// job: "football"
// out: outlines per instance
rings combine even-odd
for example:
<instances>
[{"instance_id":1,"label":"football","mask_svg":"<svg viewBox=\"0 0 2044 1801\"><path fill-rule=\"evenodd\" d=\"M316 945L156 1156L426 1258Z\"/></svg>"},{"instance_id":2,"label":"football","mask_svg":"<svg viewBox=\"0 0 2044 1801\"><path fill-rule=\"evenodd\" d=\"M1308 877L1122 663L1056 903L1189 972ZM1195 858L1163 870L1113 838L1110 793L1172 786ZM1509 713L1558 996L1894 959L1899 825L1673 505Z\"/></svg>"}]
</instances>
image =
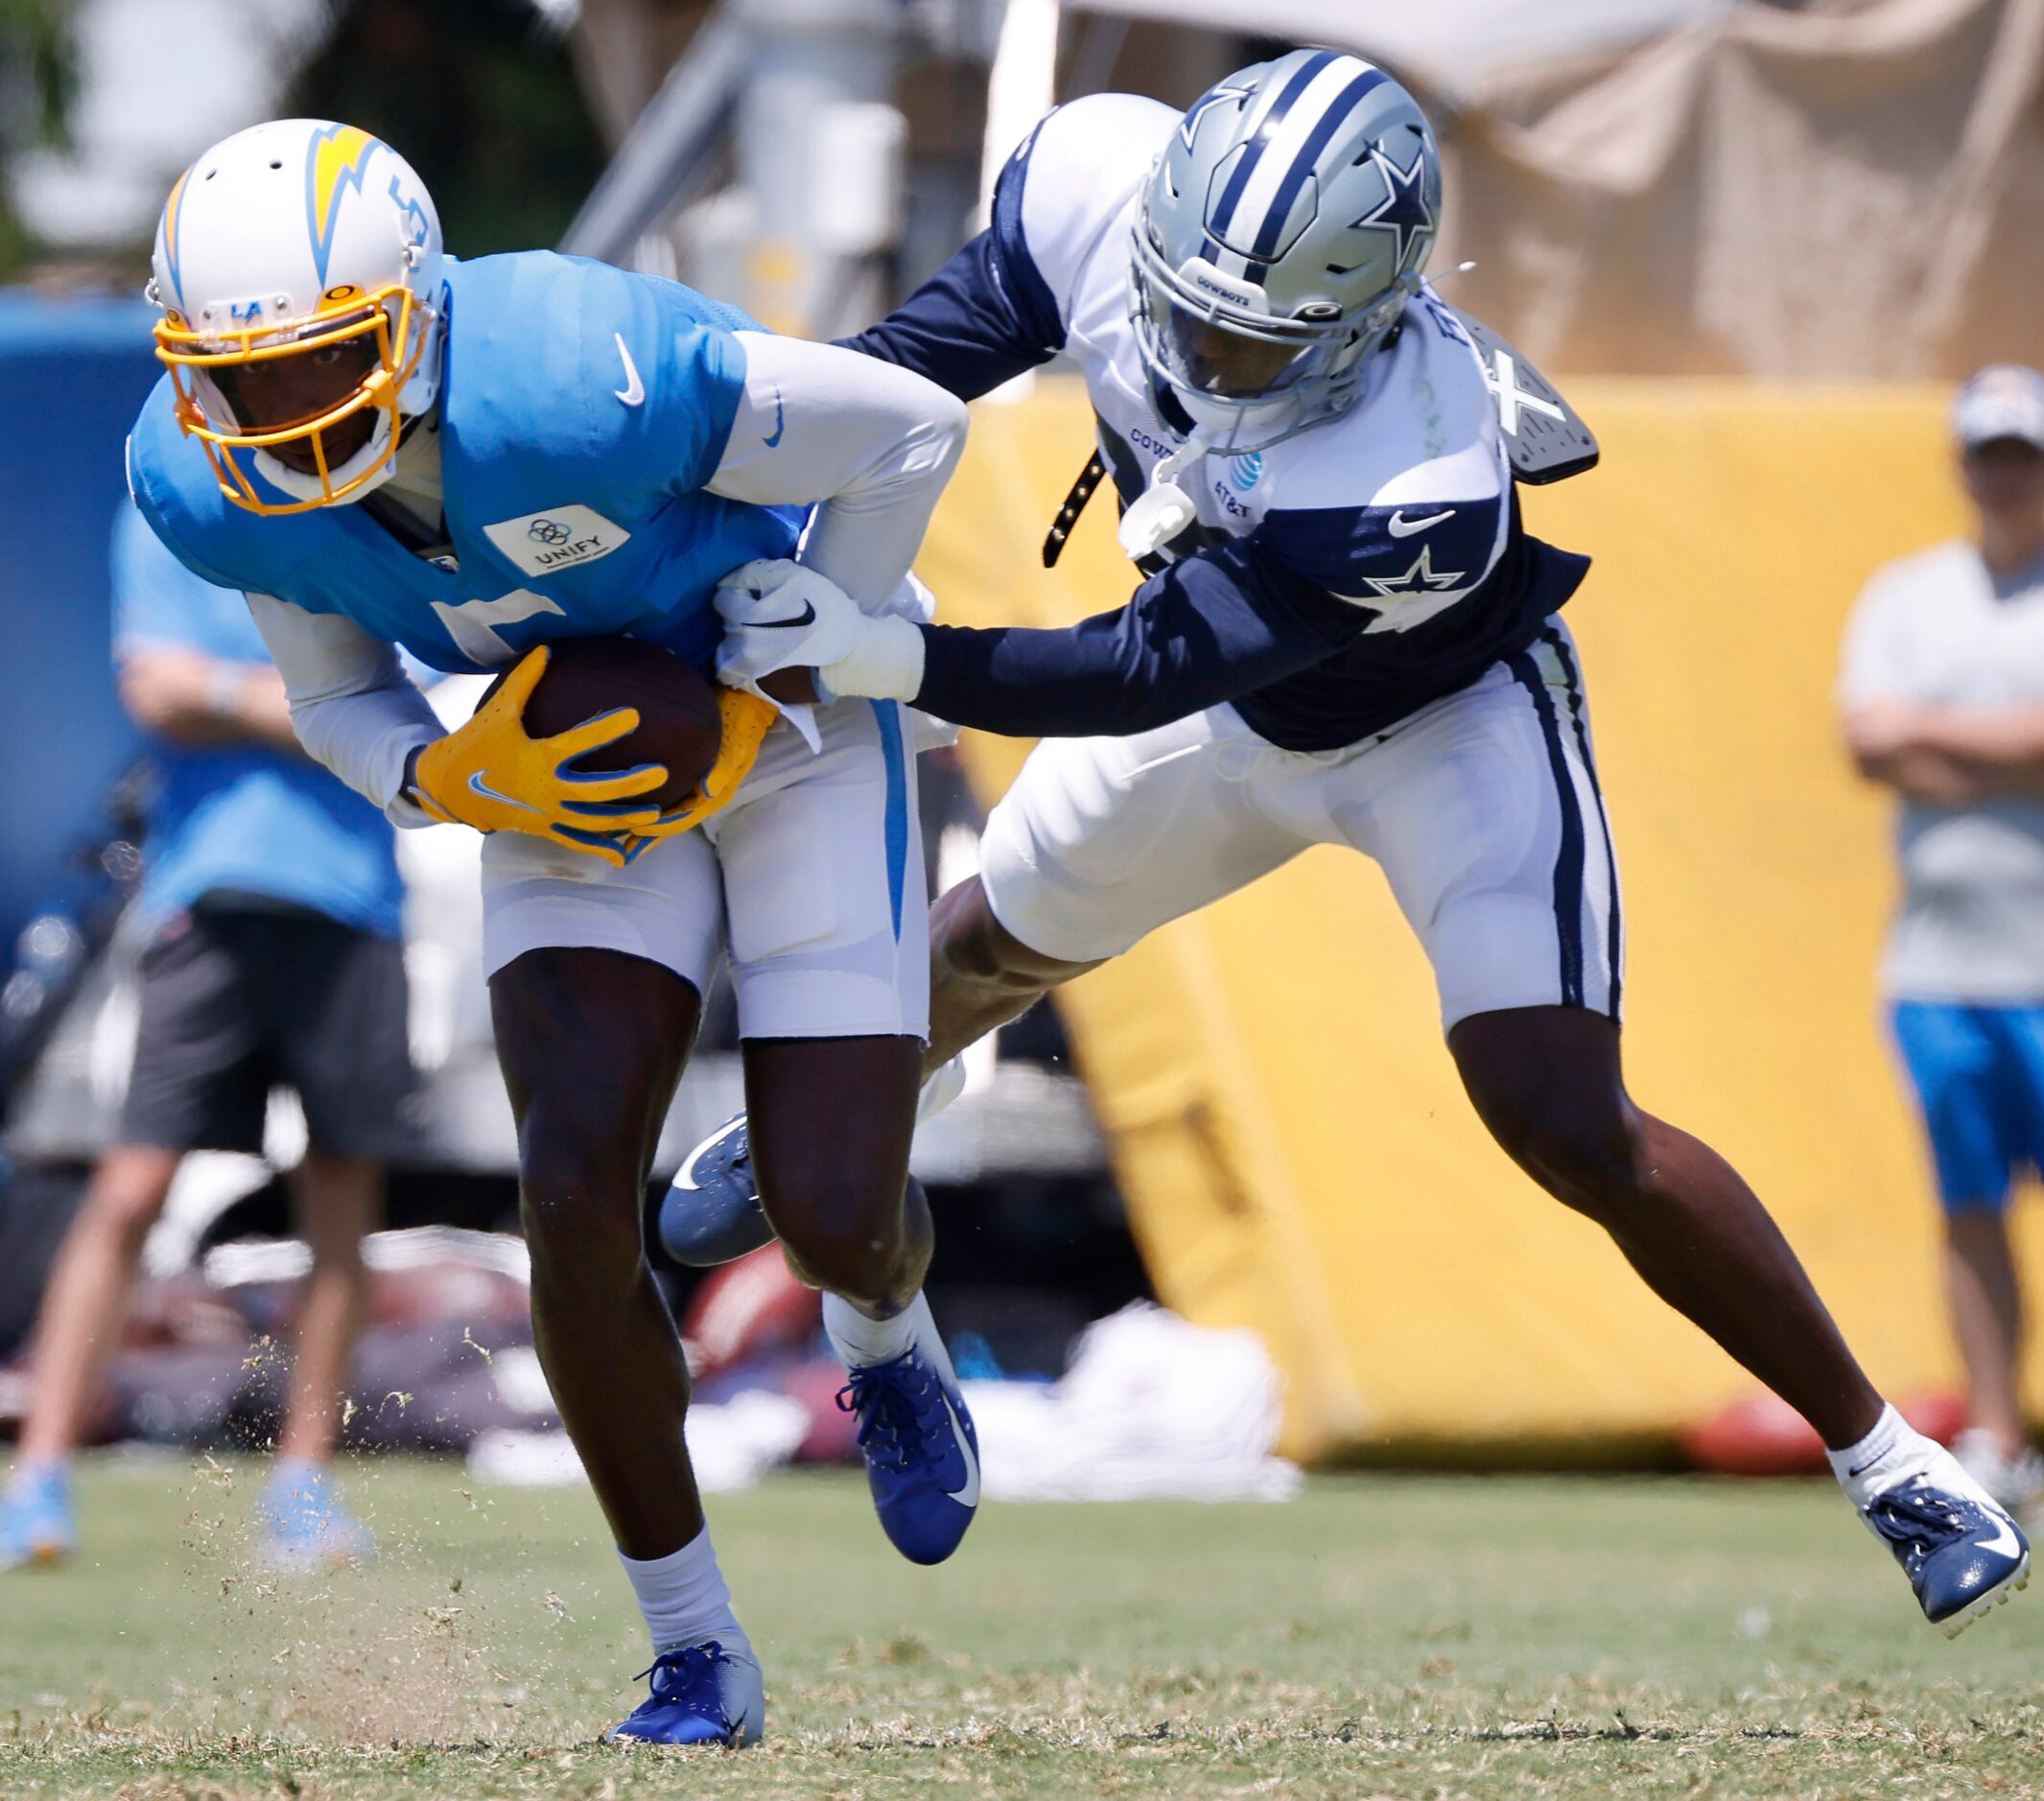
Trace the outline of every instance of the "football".
<instances>
[{"instance_id":1,"label":"football","mask_svg":"<svg viewBox=\"0 0 2044 1801\"><path fill-rule=\"evenodd\" d=\"M589 773L619 771L654 761L668 768L668 781L649 797L667 811L686 804L715 761L720 745L721 720L713 686L677 655L660 646L621 636L564 640L552 644L548 667L527 702L523 723L534 738L556 736L614 708L631 706L640 712L639 728L617 742L586 754L573 766Z\"/></svg>"}]
</instances>

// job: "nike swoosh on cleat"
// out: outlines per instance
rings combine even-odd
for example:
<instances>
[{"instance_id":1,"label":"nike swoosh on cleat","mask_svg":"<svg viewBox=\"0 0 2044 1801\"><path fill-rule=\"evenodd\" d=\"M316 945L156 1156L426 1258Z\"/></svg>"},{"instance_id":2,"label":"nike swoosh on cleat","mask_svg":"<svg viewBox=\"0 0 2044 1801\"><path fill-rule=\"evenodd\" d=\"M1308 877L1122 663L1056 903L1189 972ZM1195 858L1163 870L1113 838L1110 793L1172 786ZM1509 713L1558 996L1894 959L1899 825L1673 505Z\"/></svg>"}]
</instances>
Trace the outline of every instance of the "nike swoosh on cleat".
<instances>
[{"instance_id":1,"label":"nike swoosh on cleat","mask_svg":"<svg viewBox=\"0 0 2044 1801\"><path fill-rule=\"evenodd\" d=\"M1996 1518L1996 1536L1990 1541L1976 1541L1977 1549L2012 1556L2020 1554L2021 1544L2011 1521L2004 1515Z\"/></svg>"},{"instance_id":2,"label":"nike swoosh on cleat","mask_svg":"<svg viewBox=\"0 0 2044 1801\"><path fill-rule=\"evenodd\" d=\"M980 1494L980 1476L978 1462L971 1442L949 1397L940 1385L940 1393L966 1465L966 1478L959 1490L949 1491L949 1497L968 1509L976 1508Z\"/></svg>"},{"instance_id":3,"label":"nike swoosh on cleat","mask_svg":"<svg viewBox=\"0 0 2044 1801\"><path fill-rule=\"evenodd\" d=\"M1454 516L1456 509L1448 509L1422 519L1408 521L1404 519L1401 512L1396 510L1388 524L1389 534L1395 538L1404 538L1425 530Z\"/></svg>"},{"instance_id":4,"label":"nike swoosh on cleat","mask_svg":"<svg viewBox=\"0 0 2044 1801\"><path fill-rule=\"evenodd\" d=\"M781 391L776 387L776 424L772 433L764 437L764 442L768 449L777 447L783 437L785 429L785 414Z\"/></svg>"},{"instance_id":5,"label":"nike swoosh on cleat","mask_svg":"<svg viewBox=\"0 0 2044 1801\"><path fill-rule=\"evenodd\" d=\"M615 396L626 407L635 408L640 406L646 398L646 389L628 348L620 333L613 334L628 383L624 388L613 391Z\"/></svg>"},{"instance_id":6,"label":"nike swoosh on cleat","mask_svg":"<svg viewBox=\"0 0 2044 1801\"><path fill-rule=\"evenodd\" d=\"M499 791L488 785L483 779L483 771L471 774L467 784L472 792L482 798L522 810L537 813L540 809Z\"/></svg>"},{"instance_id":7,"label":"nike swoosh on cleat","mask_svg":"<svg viewBox=\"0 0 2044 1801\"><path fill-rule=\"evenodd\" d=\"M733 1134L747 1125L748 1115L740 1114L733 1119L698 1146L694 1154L675 1178L672 1185L691 1191L701 1192L700 1184L693 1180L693 1172L698 1162Z\"/></svg>"},{"instance_id":8,"label":"nike swoosh on cleat","mask_svg":"<svg viewBox=\"0 0 2044 1801\"><path fill-rule=\"evenodd\" d=\"M794 628L804 626L814 621L817 616L812 602L805 602L803 611L800 615L787 619L772 620L750 620L747 624L760 628Z\"/></svg>"}]
</instances>

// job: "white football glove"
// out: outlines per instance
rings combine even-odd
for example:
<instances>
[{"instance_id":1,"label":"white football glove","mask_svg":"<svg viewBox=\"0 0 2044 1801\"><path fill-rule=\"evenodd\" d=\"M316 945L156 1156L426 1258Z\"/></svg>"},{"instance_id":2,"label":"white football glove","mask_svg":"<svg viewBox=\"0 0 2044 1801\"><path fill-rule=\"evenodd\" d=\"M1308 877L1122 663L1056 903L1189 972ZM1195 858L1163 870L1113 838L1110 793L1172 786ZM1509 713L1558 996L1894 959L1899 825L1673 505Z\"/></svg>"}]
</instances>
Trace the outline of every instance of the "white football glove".
<instances>
[{"instance_id":1,"label":"white football glove","mask_svg":"<svg viewBox=\"0 0 2044 1801\"><path fill-rule=\"evenodd\" d=\"M857 695L910 701L923 684L925 646L920 627L904 618L866 616L842 589L819 572L787 559L761 559L743 565L722 578L714 596L727 632L716 658L718 679L728 686L754 690L764 676L790 667L811 668L822 700Z\"/></svg>"}]
</instances>

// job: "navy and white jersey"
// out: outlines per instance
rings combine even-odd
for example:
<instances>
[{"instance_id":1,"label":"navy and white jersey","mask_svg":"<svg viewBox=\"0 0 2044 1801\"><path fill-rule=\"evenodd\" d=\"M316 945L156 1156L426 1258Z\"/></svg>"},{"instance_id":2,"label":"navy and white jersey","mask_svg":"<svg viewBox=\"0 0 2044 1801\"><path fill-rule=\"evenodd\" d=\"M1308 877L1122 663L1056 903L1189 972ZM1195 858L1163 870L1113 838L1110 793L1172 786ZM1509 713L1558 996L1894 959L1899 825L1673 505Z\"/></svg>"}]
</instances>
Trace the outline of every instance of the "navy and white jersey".
<instances>
[{"instance_id":1,"label":"navy and white jersey","mask_svg":"<svg viewBox=\"0 0 2044 1801\"><path fill-rule=\"evenodd\" d=\"M1507 451L1479 354L1454 315L1427 292L1412 302L1394 342L1370 360L1358 400L1338 417L1246 456L1207 456L1178 479L1198 513L1127 607L1064 633L930 631L921 708L997 731L1132 733L1230 698L1260 736L1288 750L1337 748L1379 732L1525 645L1582 580L1587 561L1543 545L1521 530ZM969 399L1063 351L1079 365L1097 417L1099 448L1125 503L1142 492L1157 463L1181 449L1191 424L1147 376L1130 317L1129 246L1144 180L1180 114L1147 98L1101 94L1051 112L1012 157L998 185L991 226L892 316L848 343L911 367Z\"/></svg>"}]
</instances>

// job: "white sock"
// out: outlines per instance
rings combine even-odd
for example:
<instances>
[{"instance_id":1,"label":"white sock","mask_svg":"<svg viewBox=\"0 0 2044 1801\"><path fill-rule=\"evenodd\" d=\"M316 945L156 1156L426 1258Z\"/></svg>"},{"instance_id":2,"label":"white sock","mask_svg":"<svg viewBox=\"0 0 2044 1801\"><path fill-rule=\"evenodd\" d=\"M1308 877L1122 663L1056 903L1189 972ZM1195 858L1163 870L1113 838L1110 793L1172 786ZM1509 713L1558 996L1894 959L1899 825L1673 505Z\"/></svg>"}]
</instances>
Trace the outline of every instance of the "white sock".
<instances>
[{"instance_id":1,"label":"white sock","mask_svg":"<svg viewBox=\"0 0 2044 1801\"><path fill-rule=\"evenodd\" d=\"M937 1336L925 1296L919 1291L914 1300L899 1314L887 1320L875 1320L836 1294L826 1292L822 1303L823 1322L834 1347L847 1367L868 1366L887 1362L905 1353L919 1338L931 1343Z\"/></svg>"},{"instance_id":2,"label":"white sock","mask_svg":"<svg viewBox=\"0 0 2044 1801\"><path fill-rule=\"evenodd\" d=\"M1940 1448L1909 1426L1893 1406L1889 1403L1868 1434L1851 1446L1825 1452L1833 1471L1853 1505L1862 1509L1900 1478L1925 1468Z\"/></svg>"},{"instance_id":3,"label":"white sock","mask_svg":"<svg viewBox=\"0 0 2044 1801\"><path fill-rule=\"evenodd\" d=\"M730 1597L706 1525L693 1539L680 1549L662 1557L641 1561L618 1553L650 1634L654 1654L731 1633L744 1641L732 1608Z\"/></svg>"}]
</instances>

